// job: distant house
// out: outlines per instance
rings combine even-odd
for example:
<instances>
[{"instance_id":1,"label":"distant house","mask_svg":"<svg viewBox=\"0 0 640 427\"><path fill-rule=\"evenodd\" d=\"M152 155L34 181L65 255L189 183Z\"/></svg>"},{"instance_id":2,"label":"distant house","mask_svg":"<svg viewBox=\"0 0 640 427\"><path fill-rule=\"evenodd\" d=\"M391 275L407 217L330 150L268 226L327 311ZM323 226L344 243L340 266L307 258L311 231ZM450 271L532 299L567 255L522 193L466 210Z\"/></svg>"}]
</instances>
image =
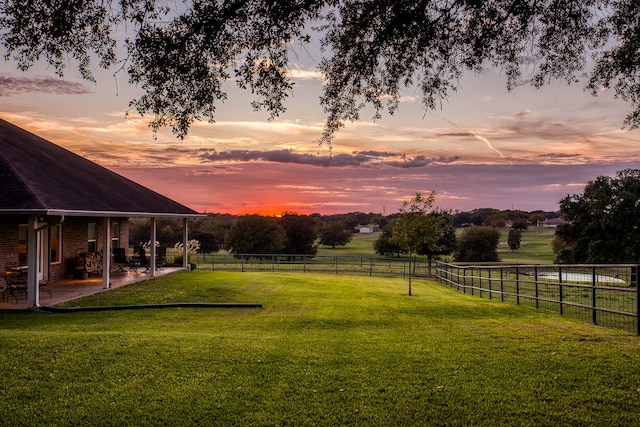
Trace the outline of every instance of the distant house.
<instances>
[{"instance_id":1,"label":"distant house","mask_svg":"<svg viewBox=\"0 0 640 427\"><path fill-rule=\"evenodd\" d=\"M545 227L556 227L561 224L565 222L563 218L559 217L555 218L553 218L542 221L538 221L538 226Z\"/></svg>"},{"instance_id":2,"label":"distant house","mask_svg":"<svg viewBox=\"0 0 640 427\"><path fill-rule=\"evenodd\" d=\"M368 234L380 231L380 229L378 225L376 224L371 225L370 223L370 225L362 226L359 227L359 233L364 234Z\"/></svg>"},{"instance_id":3,"label":"distant house","mask_svg":"<svg viewBox=\"0 0 640 427\"><path fill-rule=\"evenodd\" d=\"M156 219L162 217L181 218L184 222L184 240L188 240L187 220L201 215L191 209L48 141L0 119L0 269L12 264L26 265L28 272L28 307L36 308L39 304L38 285L41 280L59 280L73 275L79 251L98 254L102 264L97 270L102 272L103 287L108 289L113 248L128 248L129 218L136 217L150 218L152 241L156 240ZM152 244L149 261L155 264L155 248ZM155 268L150 268L150 275L154 274ZM187 254L183 257L186 268Z\"/></svg>"}]
</instances>

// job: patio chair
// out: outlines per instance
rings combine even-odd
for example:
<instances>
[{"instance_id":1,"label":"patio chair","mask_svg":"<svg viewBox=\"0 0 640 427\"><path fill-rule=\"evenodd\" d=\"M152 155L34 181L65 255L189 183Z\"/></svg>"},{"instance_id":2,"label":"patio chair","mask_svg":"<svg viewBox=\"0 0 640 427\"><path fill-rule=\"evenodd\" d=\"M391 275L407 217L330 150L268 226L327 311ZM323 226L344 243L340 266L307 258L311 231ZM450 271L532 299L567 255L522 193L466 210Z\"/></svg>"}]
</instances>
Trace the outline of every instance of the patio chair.
<instances>
[{"instance_id":1,"label":"patio chair","mask_svg":"<svg viewBox=\"0 0 640 427\"><path fill-rule=\"evenodd\" d=\"M119 268L115 271L120 271L125 272L124 267L128 266L129 265L129 261L126 256L126 249L124 248L113 248L113 263L117 265L118 267Z\"/></svg>"},{"instance_id":2,"label":"patio chair","mask_svg":"<svg viewBox=\"0 0 640 427\"><path fill-rule=\"evenodd\" d=\"M166 256L167 248L165 247L157 247L156 250L156 269L162 269L167 266L166 265Z\"/></svg>"},{"instance_id":3,"label":"patio chair","mask_svg":"<svg viewBox=\"0 0 640 427\"><path fill-rule=\"evenodd\" d=\"M47 287L48 283L48 281L39 281L39 292L46 292L49 296L49 298L52 298L52 291Z\"/></svg>"},{"instance_id":4,"label":"patio chair","mask_svg":"<svg viewBox=\"0 0 640 427\"><path fill-rule=\"evenodd\" d=\"M146 255L146 252L144 248L140 246L136 246L135 248L134 246L134 255L137 254L137 257L134 257L134 265L135 271L137 272L138 267L144 267L146 272L150 271L149 270L149 261Z\"/></svg>"},{"instance_id":5,"label":"patio chair","mask_svg":"<svg viewBox=\"0 0 640 427\"><path fill-rule=\"evenodd\" d=\"M17 305L17 300L18 294L22 294L27 295L27 283L28 277L26 268L21 268L16 262L10 262L5 264L5 270L4 275L5 286L2 292L2 301L8 300L10 296L14 297Z\"/></svg>"}]
</instances>

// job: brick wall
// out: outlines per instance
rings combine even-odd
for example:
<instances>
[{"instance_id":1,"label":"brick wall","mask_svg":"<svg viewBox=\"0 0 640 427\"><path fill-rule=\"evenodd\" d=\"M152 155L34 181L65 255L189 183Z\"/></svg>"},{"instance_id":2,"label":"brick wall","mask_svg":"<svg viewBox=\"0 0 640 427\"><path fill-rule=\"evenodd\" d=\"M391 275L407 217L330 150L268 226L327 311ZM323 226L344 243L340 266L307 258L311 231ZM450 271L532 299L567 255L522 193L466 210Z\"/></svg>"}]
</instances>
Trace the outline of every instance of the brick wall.
<instances>
[{"instance_id":1,"label":"brick wall","mask_svg":"<svg viewBox=\"0 0 640 427\"><path fill-rule=\"evenodd\" d=\"M7 263L18 263L18 230L19 220L11 223L6 223L0 224L0 268L4 269Z\"/></svg>"},{"instance_id":2,"label":"brick wall","mask_svg":"<svg viewBox=\"0 0 640 427\"><path fill-rule=\"evenodd\" d=\"M62 277L68 278L72 277L76 269L76 253L88 250L88 223L97 223L97 238L96 247L99 252L104 249L104 222L103 218L92 218L70 217L65 220L63 227L63 266ZM112 219L111 223L120 223L120 247L128 248L129 240L129 231L128 220L124 218ZM54 276L51 280L57 280Z\"/></svg>"},{"instance_id":3,"label":"brick wall","mask_svg":"<svg viewBox=\"0 0 640 427\"><path fill-rule=\"evenodd\" d=\"M66 278L72 278L76 269L76 253L81 249L86 252L88 245L88 223L93 222L98 225L98 231L96 248L101 251L104 246L104 220L100 218L72 217L66 217L62 225L62 253L61 262L51 264L49 275L51 281L60 280ZM0 226L0 269L4 269L5 264L12 262L18 262L18 235L19 225L28 223L27 217L3 217ZM129 227L127 218L117 218L110 222L120 224L120 247L128 248L129 240Z\"/></svg>"}]
</instances>

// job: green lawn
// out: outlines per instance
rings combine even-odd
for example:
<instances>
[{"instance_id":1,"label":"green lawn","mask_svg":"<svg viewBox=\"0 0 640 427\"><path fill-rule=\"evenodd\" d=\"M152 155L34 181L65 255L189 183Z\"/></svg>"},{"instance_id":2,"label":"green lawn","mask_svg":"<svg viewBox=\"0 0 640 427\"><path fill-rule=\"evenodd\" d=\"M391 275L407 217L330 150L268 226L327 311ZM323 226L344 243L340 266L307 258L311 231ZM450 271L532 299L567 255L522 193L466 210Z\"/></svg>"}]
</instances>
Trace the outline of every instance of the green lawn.
<instances>
[{"instance_id":1,"label":"green lawn","mask_svg":"<svg viewBox=\"0 0 640 427\"><path fill-rule=\"evenodd\" d=\"M406 296L407 282L400 279L297 274L227 273L195 271L165 276L81 300L68 305L105 305L162 302L261 302L262 309L218 309L184 308L85 312L60 314L0 312L1 425L349 425L486 425L553 426L636 425L640 422L640 370L640 338L622 332L573 321L547 313L461 294L436 283L413 281L413 297Z\"/></svg>"},{"instance_id":2,"label":"green lawn","mask_svg":"<svg viewBox=\"0 0 640 427\"><path fill-rule=\"evenodd\" d=\"M338 246L335 248L328 246L319 246L317 256L363 256L367 257L378 256L373 249L374 242L377 240L381 233L377 232L375 233L370 233L366 234L354 233L351 242L344 246Z\"/></svg>"},{"instance_id":3,"label":"green lawn","mask_svg":"<svg viewBox=\"0 0 640 427\"><path fill-rule=\"evenodd\" d=\"M501 229L501 237L498 250L498 254L502 263L513 264L552 264L555 257L552 250L551 243L554 237L555 228L545 227L530 227L522 232L521 247L515 251L511 251L508 246L508 237L509 229Z\"/></svg>"},{"instance_id":4,"label":"green lawn","mask_svg":"<svg viewBox=\"0 0 640 427\"><path fill-rule=\"evenodd\" d=\"M555 257L552 250L551 243L554 237L555 229L543 227L532 227L522 231L521 248L515 251L510 250L507 243L509 229L505 228L501 229L501 236L498 251L499 258L502 264L552 264ZM324 246L320 246L318 252L318 256L362 256L369 257L376 256L373 245L380 235L380 233L363 234L355 233L353 237L352 241L345 246L333 248ZM451 257L445 257L444 261L452 261ZM463 229L458 230L460 233Z\"/></svg>"}]
</instances>

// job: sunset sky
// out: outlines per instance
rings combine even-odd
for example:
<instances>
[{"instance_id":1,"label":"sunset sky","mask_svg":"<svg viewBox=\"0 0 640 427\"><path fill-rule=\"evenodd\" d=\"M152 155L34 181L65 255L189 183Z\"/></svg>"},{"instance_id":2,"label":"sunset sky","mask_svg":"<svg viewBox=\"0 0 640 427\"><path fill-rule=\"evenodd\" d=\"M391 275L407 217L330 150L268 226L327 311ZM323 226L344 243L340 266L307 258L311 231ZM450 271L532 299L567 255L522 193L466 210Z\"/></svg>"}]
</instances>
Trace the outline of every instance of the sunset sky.
<instances>
[{"instance_id":1,"label":"sunset sky","mask_svg":"<svg viewBox=\"0 0 640 427\"><path fill-rule=\"evenodd\" d=\"M251 111L251 94L235 89L234 82L229 83L229 100L217 107L216 123L194 123L186 140L180 141L164 130L155 141L146 117L140 117L133 111L125 118L129 101L140 92L127 84L125 72L96 71L97 85L83 80L71 65L63 82L41 64L24 73L17 70L14 62L0 61L0 117L201 212L278 214L284 212L335 214L355 211L393 213L417 192L436 192L436 205L442 209L465 210L486 207L526 210L557 210L560 198L582 191L585 184L599 175L614 175L617 170L640 167L640 132L621 129L630 106L604 91L596 98L583 90L583 84L553 83L537 91L525 85L507 93L501 71L487 69L479 75L469 74L461 80L462 89L450 97L438 111L424 111L418 90L407 88L398 113L374 123L366 111L362 121L349 124L336 135L330 156L329 147L317 145L323 127L323 113L318 102L322 85L316 66L320 58L306 51L296 52L299 61L291 72L297 88L286 104L288 111L274 122L267 122L267 113Z\"/></svg>"}]
</instances>

